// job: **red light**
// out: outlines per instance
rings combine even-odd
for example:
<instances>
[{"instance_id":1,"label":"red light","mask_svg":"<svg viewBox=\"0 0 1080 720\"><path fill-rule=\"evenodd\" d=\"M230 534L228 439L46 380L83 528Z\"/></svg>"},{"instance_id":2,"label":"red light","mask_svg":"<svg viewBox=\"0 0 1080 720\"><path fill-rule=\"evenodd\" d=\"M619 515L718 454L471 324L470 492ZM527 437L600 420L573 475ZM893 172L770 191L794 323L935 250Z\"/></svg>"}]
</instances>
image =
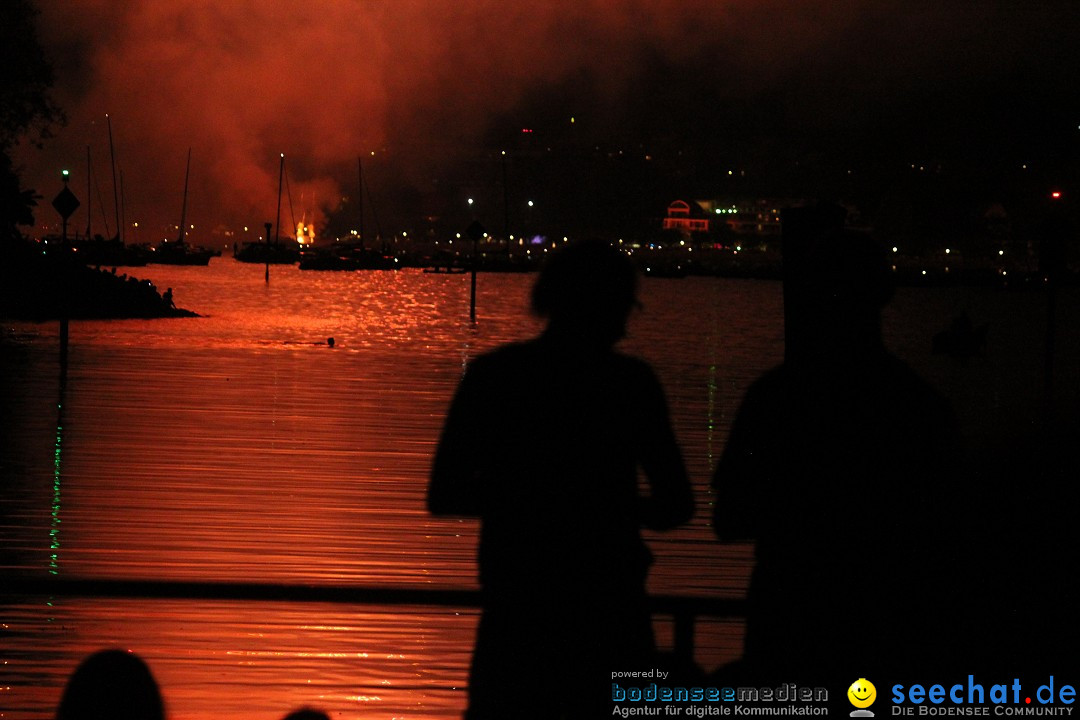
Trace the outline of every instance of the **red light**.
<instances>
[{"instance_id":1,"label":"red light","mask_svg":"<svg viewBox=\"0 0 1080 720\"><path fill-rule=\"evenodd\" d=\"M1053 191L1051 194L1051 198L1055 199L1059 199L1062 197L1062 193L1059 191Z\"/></svg>"},{"instance_id":2,"label":"red light","mask_svg":"<svg viewBox=\"0 0 1080 720\"><path fill-rule=\"evenodd\" d=\"M522 131L522 133L526 133L526 134L534 132L533 131L533 130L529 128L523 128Z\"/></svg>"}]
</instances>

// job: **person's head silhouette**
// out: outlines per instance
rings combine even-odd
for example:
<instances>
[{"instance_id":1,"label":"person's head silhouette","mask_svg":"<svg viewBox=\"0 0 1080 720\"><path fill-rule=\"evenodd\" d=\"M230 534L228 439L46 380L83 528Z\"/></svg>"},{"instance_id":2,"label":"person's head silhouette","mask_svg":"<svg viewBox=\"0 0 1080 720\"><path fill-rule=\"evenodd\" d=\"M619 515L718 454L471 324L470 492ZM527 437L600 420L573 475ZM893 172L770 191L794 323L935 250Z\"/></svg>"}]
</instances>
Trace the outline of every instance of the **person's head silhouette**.
<instances>
[{"instance_id":1,"label":"person's head silhouette","mask_svg":"<svg viewBox=\"0 0 1080 720\"><path fill-rule=\"evenodd\" d=\"M608 348L625 336L628 317L636 303L637 273L629 258L622 252L601 241L585 240L572 243L554 251L542 269L532 291L532 310L539 316L548 319L550 332L583 345L593 345Z\"/></svg>"},{"instance_id":2,"label":"person's head silhouette","mask_svg":"<svg viewBox=\"0 0 1080 720\"><path fill-rule=\"evenodd\" d=\"M145 662L134 654L120 650L104 650L93 654L84 660L69 679L62 696L56 715L56 720L163 720L164 707L158 686Z\"/></svg>"},{"instance_id":3,"label":"person's head silhouette","mask_svg":"<svg viewBox=\"0 0 1080 720\"><path fill-rule=\"evenodd\" d=\"M881 342L881 311L892 297L894 288L891 270L884 249L867 233L841 229L813 239L805 253L798 299L807 334L805 340L815 356L842 356L856 349L878 347Z\"/></svg>"},{"instance_id":4,"label":"person's head silhouette","mask_svg":"<svg viewBox=\"0 0 1080 720\"><path fill-rule=\"evenodd\" d=\"M288 714L283 720L329 720L329 716L322 711L309 708L302 708Z\"/></svg>"}]
</instances>

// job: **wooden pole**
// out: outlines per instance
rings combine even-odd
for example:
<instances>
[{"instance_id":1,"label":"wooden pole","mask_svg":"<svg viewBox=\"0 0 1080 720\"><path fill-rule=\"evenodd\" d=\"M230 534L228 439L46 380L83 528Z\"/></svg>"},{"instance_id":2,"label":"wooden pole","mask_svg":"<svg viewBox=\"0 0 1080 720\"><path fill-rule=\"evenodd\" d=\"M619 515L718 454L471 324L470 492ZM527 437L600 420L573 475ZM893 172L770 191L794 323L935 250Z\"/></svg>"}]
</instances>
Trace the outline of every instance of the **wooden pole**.
<instances>
[{"instance_id":1,"label":"wooden pole","mask_svg":"<svg viewBox=\"0 0 1080 720\"><path fill-rule=\"evenodd\" d=\"M264 258L265 260L265 274L264 278L266 283L268 284L270 279L270 264L269 257L270 249L269 240L272 227L271 223L268 222L264 224L265 230L265 236L266 246Z\"/></svg>"},{"instance_id":2,"label":"wooden pole","mask_svg":"<svg viewBox=\"0 0 1080 720\"><path fill-rule=\"evenodd\" d=\"M473 243L471 270L470 314L470 322L475 324L476 320L476 298L477 276L477 262L478 264L477 250L478 240L474 238Z\"/></svg>"}]
</instances>

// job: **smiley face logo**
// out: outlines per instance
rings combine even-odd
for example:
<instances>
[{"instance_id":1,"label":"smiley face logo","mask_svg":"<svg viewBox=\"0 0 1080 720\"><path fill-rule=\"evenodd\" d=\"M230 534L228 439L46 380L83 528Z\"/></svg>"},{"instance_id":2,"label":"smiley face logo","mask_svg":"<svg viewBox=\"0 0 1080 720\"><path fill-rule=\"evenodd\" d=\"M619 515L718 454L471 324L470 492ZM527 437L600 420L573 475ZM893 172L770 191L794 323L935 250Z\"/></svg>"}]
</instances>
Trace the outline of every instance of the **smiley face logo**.
<instances>
[{"instance_id":1,"label":"smiley face logo","mask_svg":"<svg viewBox=\"0 0 1080 720\"><path fill-rule=\"evenodd\" d=\"M876 698L876 689L874 685L863 677L851 684L847 692L848 698L852 705L857 708L862 709L866 708L873 704Z\"/></svg>"}]
</instances>

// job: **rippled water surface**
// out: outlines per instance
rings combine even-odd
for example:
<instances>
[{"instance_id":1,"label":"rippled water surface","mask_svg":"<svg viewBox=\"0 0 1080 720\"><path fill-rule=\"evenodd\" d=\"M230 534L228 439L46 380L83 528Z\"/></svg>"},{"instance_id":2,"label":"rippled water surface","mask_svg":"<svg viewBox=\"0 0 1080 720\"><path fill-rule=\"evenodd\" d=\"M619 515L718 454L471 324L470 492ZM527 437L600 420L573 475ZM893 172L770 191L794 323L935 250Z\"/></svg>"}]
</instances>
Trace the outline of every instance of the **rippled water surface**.
<instances>
[{"instance_id":1,"label":"rippled water surface","mask_svg":"<svg viewBox=\"0 0 1080 720\"><path fill-rule=\"evenodd\" d=\"M475 522L429 518L423 504L429 462L449 398L468 359L503 342L535 335L539 324L525 312L532 275L480 275L477 324L468 322L469 277L402 272L321 273L274 266L267 285L261 267L218 257L206 268L152 267L134 270L204 317L194 319L73 322L67 384L60 385L56 324L7 323L0 338L0 367L3 371L0 544L0 717L49 718L66 676L83 656L102 647L130 648L145 657L161 682L172 718L275 718L302 704L318 706L341 718L454 718L460 714L476 616L473 608L384 606L311 602L53 597L13 594L19 577L103 578L449 589L474 588ZM749 547L715 545L708 525L710 472L747 383L782 356L782 292L778 283L691 278L643 281L644 311L634 319L624 349L652 362L667 389L674 422L696 486L699 511L689 527L649 538L657 558L649 588L663 594L741 598L752 562ZM1021 422L1041 388L1043 295L954 289L902 291L887 314L888 343L952 398L970 437L994 438L1004 422ZM992 328L987 356L964 363L929 354L930 337L962 309ZM735 619L699 624L697 660L708 668L738 656L742 629ZM1077 389L1076 329L1058 336L1060 383ZM1064 296L1062 327L1076 328L1075 296ZM670 638L670 628L658 617L659 637Z\"/></svg>"}]
</instances>

